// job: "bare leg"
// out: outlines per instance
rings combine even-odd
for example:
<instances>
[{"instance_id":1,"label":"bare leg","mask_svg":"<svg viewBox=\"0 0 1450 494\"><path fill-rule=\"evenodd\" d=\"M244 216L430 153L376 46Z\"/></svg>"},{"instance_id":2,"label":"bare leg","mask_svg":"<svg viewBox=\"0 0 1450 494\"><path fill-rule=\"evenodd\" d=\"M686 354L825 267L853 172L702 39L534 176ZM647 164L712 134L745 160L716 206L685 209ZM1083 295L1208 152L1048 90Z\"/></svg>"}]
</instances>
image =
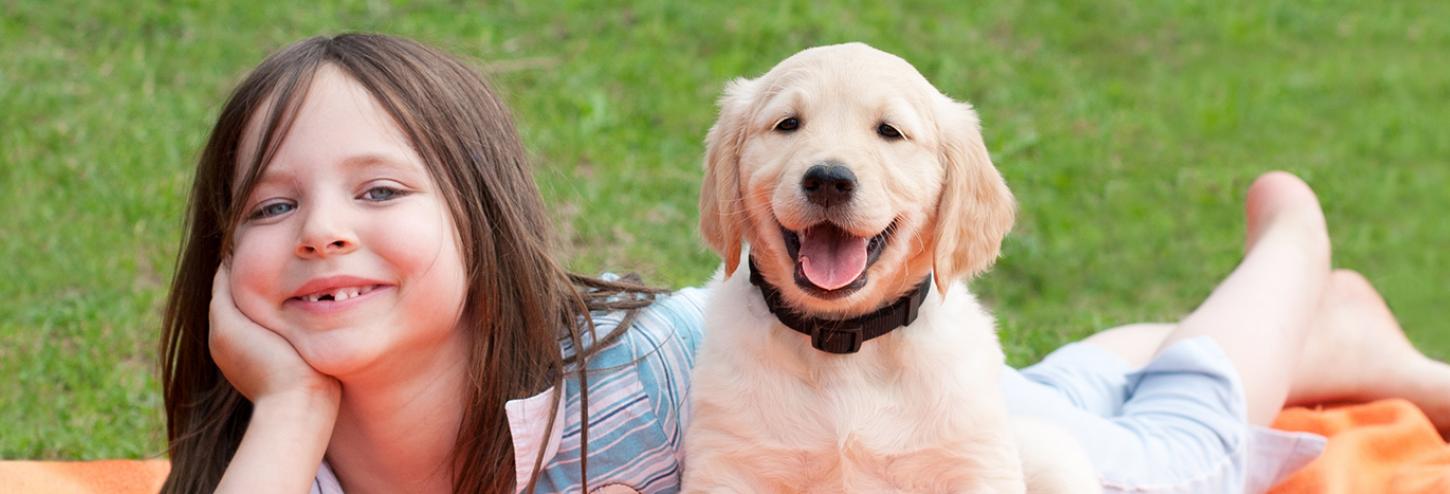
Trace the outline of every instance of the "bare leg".
<instances>
[{"instance_id":1,"label":"bare leg","mask_svg":"<svg viewBox=\"0 0 1450 494\"><path fill-rule=\"evenodd\" d=\"M1317 199L1307 185L1289 173L1275 172L1260 176L1250 188L1246 202L1247 229L1245 258L1197 309L1176 325L1137 325L1095 335L1086 341L1105 346L1135 365L1146 362L1149 356L1185 339L1206 335L1215 340L1235 366L1245 389L1249 423L1267 426L1288 400L1298 360L1329 276L1329 241Z\"/></svg>"},{"instance_id":2,"label":"bare leg","mask_svg":"<svg viewBox=\"0 0 1450 494\"><path fill-rule=\"evenodd\" d=\"M1391 398L1405 398L1421 409L1444 435L1450 436L1450 365L1426 357L1409 342L1383 299L1363 276L1350 270L1336 270L1331 274L1298 361L1285 405L1292 406L1344 402L1360 402ZM1135 367L1146 365L1176 325L1168 323L1140 323L1100 331L1084 340L1116 354Z\"/></svg>"},{"instance_id":3,"label":"bare leg","mask_svg":"<svg viewBox=\"0 0 1450 494\"><path fill-rule=\"evenodd\" d=\"M1186 337L1211 335L1232 359L1244 382L1252 423L1267 424L1282 406L1403 397L1419 406L1442 433L1450 434L1450 365L1427 358L1415 349L1404 335L1389 308L1367 280L1350 270L1327 274L1328 245L1318 204L1306 186L1288 174L1269 174L1260 178L1250 190L1246 206L1248 221L1245 261L1181 324L1138 324L1105 331L1084 340L1111 350L1135 366L1143 365L1159 350Z\"/></svg>"},{"instance_id":4,"label":"bare leg","mask_svg":"<svg viewBox=\"0 0 1450 494\"><path fill-rule=\"evenodd\" d=\"M1157 352L1164 340L1177 326L1172 323L1136 323L1100 331L1082 340L1083 342L1093 344L1105 349L1123 359L1132 368L1139 368L1147 364Z\"/></svg>"},{"instance_id":5,"label":"bare leg","mask_svg":"<svg viewBox=\"0 0 1450 494\"><path fill-rule=\"evenodd\" d=\"M1307 185L1291 174L1276 172L1261 176L1250 188L1246 202L1248 249L1242 262L1210 295L1205 302L1185 318L1163 341L1159 351L1183 340L1201 336L1212 337L1232 362L1241 377L1245 392L1249 423L1269 425L1287 400L1294 370L1314 313L1319 306L1329 271L1329 245L1327 232L1317 199Z\"/></svg>"},{"instance_id":6,"label":"bare leg","mask_svg":"<svg viewBox=\"0 0 1450 494\"><path fill-rule=\"evenodd\" d=\"M1250 424L1269 425L1289 397L1297 361L1329 275L1329 241L1317 199L1307 185L1290 174L1279 172L1263 175L1251 186L1246 202L1246 255L1238 267L1211 293L1204 303L1176 325L1160 324L1135 325L1096 334L1085 341L1106 347L1134 365L1142 365L1159 351L1181 340L1205 335L1214 339L1233 363L1244 385Z\"/></svg>"}]
</instances>

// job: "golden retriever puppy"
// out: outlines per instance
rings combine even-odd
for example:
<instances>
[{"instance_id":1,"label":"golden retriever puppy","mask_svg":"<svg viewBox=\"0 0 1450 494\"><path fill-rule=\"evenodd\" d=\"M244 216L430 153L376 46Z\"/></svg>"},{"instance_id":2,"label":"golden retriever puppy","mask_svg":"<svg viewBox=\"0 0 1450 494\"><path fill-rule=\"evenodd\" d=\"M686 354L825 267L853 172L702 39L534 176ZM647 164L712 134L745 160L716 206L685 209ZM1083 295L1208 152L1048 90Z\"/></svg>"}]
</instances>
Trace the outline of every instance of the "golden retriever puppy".
<instances>
[{"instance_id":1,"label":"golden retriever puppy","mask_svg":"<svg viewBox=\"0 0 1450 494\"><path fill-rule=\"evenodd\" d=\"M706 308L706 332L692 379L692 415L686 437L684 491L754 493L776 492L865 493L908 492L1098 492L1097 477L1073 439L1009 419L998 380L1004 361L992 319L961 282L991 266L1014 217L1013 197L988 157L973 108L941 94L905 60L858 43L811 48L788 58L758 79L731 81L720 102L720 116L707 137L706 174L699 203L704 238L725 261Z\"/></svg>"}]
</instances>

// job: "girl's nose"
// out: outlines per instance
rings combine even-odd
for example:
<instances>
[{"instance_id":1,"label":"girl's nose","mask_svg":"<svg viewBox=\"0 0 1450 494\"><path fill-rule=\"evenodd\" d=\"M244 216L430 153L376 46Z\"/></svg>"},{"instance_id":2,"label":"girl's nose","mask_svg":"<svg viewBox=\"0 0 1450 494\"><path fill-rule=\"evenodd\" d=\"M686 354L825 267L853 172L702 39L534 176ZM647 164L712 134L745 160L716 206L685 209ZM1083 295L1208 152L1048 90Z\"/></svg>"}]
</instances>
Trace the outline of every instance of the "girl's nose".
<instances>
[{"instance_id":1,"label":"girl's nose","mask_svg":"<svg viewBox=\"0 0 1450 494\"><path fill-rule=\"evenodd\" d=\"M339 225L339 218L329 214L320 214L314 212L307 217L302 229L298 243L295 250L297 256L303 258L325 258L331 256L347 254L357 249L358 240L352 231Z\"/></svg>"},{"instance_id":2,"label":"girl's nose","mask_svg":"<svg viewBox=\"0 0 1450 494\"><path fill-rule=\"evenodd\" d=\"M309 241L305 239L297 245L296 253L299 257L308 258L325 258L331 256L347 254L355 250L357 244L355 240L338 236L333 236L332 240L316 241Z\"/></svg>"}]
</instances>

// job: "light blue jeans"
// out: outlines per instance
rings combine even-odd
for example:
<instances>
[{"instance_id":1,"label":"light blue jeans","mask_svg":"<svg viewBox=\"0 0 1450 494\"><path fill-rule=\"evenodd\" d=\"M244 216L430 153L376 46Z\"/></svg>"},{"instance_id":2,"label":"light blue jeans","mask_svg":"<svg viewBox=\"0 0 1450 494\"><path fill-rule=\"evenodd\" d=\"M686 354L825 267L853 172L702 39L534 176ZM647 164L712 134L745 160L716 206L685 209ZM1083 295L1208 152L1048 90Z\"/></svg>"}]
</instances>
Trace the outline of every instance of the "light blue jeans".
<instances>
[{"instance_id":1,"label":"light blue jeans","mask_svg":"<svg viewBox=\"0 0 1450 494\"><path fill-rule=\"evenodd\" d=\"M1078 342L1060 348L1039 363L1018 371L1006 369L1002 378L1009 409L1014 415L1033 417L1057 424L1075 437L1087 451L1107 492L1142 493L1216 493L1261 492L1321 454L1326 439L1315 434L1283 432L1247 424L1243 386L1229 359L1209 336L1181 341L1162 351L1142 369L1132 369L1122 358L1099 346Z\"/></svg>"}]
</instances>

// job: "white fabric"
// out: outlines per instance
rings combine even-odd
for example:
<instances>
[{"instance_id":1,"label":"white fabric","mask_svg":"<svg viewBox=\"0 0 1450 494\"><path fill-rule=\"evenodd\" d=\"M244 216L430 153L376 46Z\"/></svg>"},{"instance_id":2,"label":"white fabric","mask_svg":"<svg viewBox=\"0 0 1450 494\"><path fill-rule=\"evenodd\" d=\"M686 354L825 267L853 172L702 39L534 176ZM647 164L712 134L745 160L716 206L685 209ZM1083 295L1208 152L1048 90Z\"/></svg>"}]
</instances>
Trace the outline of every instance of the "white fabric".
<instances>
[{"instance_id":1,"label":"white fabric","mask_svg":"<svg viewBox=\"0 0 1450 494\"><path fill-rule=\"evenodd\" d=\"M551 387L538 394L530 397L508 401L505 407L514 444L517 486L517 491L521 492L528 485L539 451L543 448L543 465L547 466L558 451L565 422L565 405L560 403L555 414L551 430L548 412L551 406L555 387Z\"/></svg>"}]
</instances>

